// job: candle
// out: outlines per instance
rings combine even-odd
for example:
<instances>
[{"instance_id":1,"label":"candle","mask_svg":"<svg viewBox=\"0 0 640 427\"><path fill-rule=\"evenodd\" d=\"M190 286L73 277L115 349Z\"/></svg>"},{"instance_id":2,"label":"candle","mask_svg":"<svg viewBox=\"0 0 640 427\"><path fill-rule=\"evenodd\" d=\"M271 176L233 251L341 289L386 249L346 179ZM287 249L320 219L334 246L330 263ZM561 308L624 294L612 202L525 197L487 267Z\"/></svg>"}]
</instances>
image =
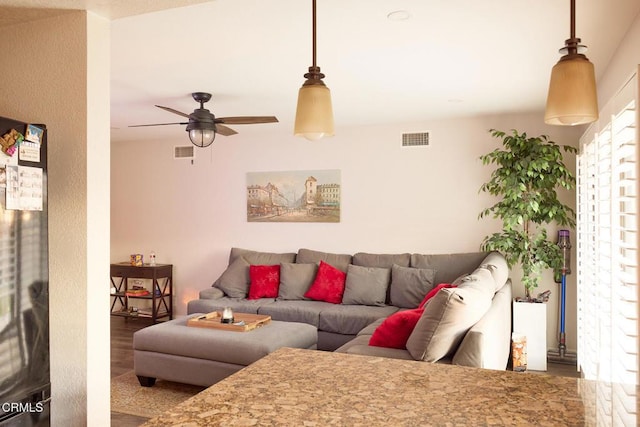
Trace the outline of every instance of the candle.
<instances>
[{"instance_id":1,"label":"candle","mask_svg":"<svg viewBox=\"0 0 640 427\"><path fill-rule=\"evenodd\" d=\"M221 322L222 323L233 323L234 321L233 312L231 308L229 307L225 307L222 313Z\"/></svg>"}]
</instances>

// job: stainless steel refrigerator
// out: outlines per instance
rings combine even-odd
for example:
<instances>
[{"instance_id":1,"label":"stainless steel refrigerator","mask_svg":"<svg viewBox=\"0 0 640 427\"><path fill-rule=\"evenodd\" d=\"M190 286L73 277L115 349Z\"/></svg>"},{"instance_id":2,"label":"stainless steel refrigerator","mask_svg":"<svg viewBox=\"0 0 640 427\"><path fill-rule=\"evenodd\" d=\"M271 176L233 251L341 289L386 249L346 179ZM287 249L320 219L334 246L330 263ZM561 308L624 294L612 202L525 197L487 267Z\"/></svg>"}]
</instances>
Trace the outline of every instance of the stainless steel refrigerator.
<instances>
[{"instance_id":1,"label":"stainless steel refrigerator","mask_svg":"<svg viewBox=\"0 0 640 427\"><path fill-rule=\"evenodd\" d=\"M0 426L48 426L50 413L49 298L47 196L47 127L39 123L35 125L0 117L0 204ZM9 146L16 132L29 138L17 145Z\"/></svg>"}]
</instances>

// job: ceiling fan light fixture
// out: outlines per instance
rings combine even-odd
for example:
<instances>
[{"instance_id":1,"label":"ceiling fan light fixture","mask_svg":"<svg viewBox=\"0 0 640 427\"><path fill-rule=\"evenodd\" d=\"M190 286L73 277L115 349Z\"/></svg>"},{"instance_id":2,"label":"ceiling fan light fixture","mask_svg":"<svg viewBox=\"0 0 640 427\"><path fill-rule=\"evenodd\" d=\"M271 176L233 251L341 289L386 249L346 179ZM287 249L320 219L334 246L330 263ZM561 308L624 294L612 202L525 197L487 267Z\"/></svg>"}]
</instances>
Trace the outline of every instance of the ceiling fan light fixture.
<instances>
[{"instance_id":1,"label":"ceiling fan light fixture","mask_svg":"<svg viewBox=\"0 0 640 427\"><path fill-rule=\"evenodd\" d=\"M585 46L580 45L580 39L575 36L575 0L570 0L570 38L565 41L565 46L560 53L566 53L552 69L546 106L544 120L546 124L569 126L591 123L598 119L598 106L594 66L582 52L586 51Z\"/></svg>"},{"instance_id":2,"label":"ceiling fan light fixture","mask_svg":"<svg viewBox=\"0 0 640 427\"><path fill-rule=\"evenodd\" d=\"M299 90L294 129L294 135L303 137L308 140L315 141L327 136L334 136L334 124L331 98L331 94L329 89L322 80L326 76L320 72L320 68L316 64L316 0L312 0L312 65L304 76L306 80L303 85Z\"/></svg>"},{"instance_id":3,"label":"ceiling fan light fixture","mask_svg":"<svg viewBox=\"0 0 640 427\"><path fill-rule=\"evenodd\" d=\"M210 146L215 139L216 133L215 116L208 110L204 108L204 103L209 101L211 97L210 94L202 92L196 92L192 94L194 100L200 103L200 108L195 110L189 116L189 121L186 130L188 132L190 141L196 146L202 148Z\"/></svg>"},{"instance_id":4,"label":"ceiling fan light fixture","mask_svg":"<svg viewBox=\"0 0 640 427\"><path fill-rule=\"evenodd\" d=\"M193 129L189 131L189 138L193 145L202 148L207 147L211 145L215 139L216 134L215 130L205 129Z\"/></svg>"}]
</instances>

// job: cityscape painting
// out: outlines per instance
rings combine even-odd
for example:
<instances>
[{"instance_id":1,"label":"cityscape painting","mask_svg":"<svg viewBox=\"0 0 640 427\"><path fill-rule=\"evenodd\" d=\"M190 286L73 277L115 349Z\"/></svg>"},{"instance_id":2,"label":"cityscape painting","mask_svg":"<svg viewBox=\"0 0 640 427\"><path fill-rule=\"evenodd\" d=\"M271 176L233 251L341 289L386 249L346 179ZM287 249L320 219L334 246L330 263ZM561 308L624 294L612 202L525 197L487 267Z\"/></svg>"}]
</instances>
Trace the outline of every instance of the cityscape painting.
<instances>
[{"instance_id":1,"label":"cityscape painting","mask_svg":"<svg viewBox=\"0 0 640 427\"><path fill-rule=\"evenodd\" d=\"M335 223L340 221L340 203L341 197L340 170L309 170L305 171L261 172L253 172L247 173L247 222L330 222Z\"/></svg>"}]
</instances>

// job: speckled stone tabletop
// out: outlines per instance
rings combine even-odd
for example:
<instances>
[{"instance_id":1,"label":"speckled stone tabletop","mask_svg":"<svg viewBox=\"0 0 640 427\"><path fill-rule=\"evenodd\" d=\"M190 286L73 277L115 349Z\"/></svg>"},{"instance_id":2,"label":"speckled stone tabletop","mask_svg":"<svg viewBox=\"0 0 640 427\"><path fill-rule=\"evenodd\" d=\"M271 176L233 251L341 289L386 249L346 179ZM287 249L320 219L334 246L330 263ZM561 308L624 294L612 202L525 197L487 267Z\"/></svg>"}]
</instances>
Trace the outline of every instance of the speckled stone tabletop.
<instances>
[{"instance_id":1,"label":"speckled stone tabletop","mask_svg":"<svg viewBox=\"0 0 640 427\"><path fill-rule=\"evenodd\" d=\"M497 426L501 425L534 426L579 426L596 424L590 417L591 411L580 395L586 380L573 378L489 370L439 364L308 350L282 348L216 384L158 417L148 421L144 426L361 426Z\"/></svg>"}]
</instances>

